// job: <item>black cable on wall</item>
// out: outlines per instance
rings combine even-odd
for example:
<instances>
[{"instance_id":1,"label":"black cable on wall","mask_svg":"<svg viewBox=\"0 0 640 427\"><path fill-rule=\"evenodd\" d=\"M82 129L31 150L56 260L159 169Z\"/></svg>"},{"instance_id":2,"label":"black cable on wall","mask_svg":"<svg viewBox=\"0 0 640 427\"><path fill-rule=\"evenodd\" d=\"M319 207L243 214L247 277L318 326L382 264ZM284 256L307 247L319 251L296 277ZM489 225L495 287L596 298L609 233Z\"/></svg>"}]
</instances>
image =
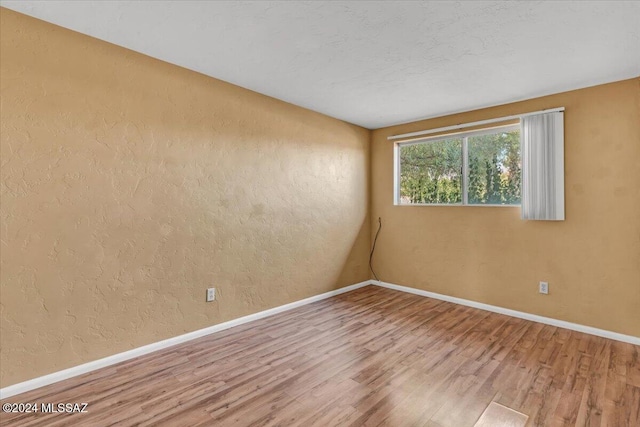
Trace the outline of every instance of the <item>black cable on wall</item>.
<instances>
[{"instance_id":1,"label":"black cable on wall","mask_svg":"<svg viewBox=\"0 0 640 427\"><path fill-rule=\"evenodd\" d=\"M375 235L371 251L370 253L369 264L370 269L376 280L379 281L379 279L373 268L372 263L372 261L376 245L377 239L382 227L382 224L381 217L378 218L379 225L378 229Z\"/></svg>"}]
</instances>

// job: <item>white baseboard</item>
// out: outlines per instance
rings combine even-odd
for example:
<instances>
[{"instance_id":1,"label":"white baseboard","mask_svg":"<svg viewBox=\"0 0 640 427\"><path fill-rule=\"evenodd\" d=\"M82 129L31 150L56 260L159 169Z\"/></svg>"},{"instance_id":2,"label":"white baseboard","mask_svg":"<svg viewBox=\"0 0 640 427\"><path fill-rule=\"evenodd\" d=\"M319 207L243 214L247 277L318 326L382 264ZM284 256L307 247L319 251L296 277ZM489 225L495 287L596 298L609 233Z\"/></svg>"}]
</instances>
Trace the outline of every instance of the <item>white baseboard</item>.
<instances>
[{"instance_id":1,"label":"white baseboard","mask_svg":"<svg viewBox=\"0 0 640 427\"><path fill-rule=\"evenodd\" d=\"M54 383L109 366L198 338L236 326L267 317L369 285L374 285L387 288L493 312L598 336L636 345L640 345L640 337L631 336L578 324L509 309L409 287L373 280L368 280L356 284L287 304L195 331L110 356L50 374L19 383L0 389L0 399L4 399Z\"/></svg>"},{"instance_id":2,"label":"white baseboard","mask_svg":"<svg viewBox=\"0 0 640 427\"><path fill-rule=\"evenodd\" d=\"M371 283L378 286L436 299L497 313L559 327L584 333L628 343L636 345L640 345L640 337L631 336L583 325L514 310L473 301L418 289L384 282L371 280Z\"/></svg>"},{"instance_id":3,"label":"white baseboard","mask_svg":"<svg viewBox=\"0 0 640 427\"><path fill-rule=\"evenodd\" d=\"M217 332L293 309L308 304L357 289L371 284L373 282L369 280L297 301L215 325L130 350L90 362L16 384L0 389L0 399L4 399L54 383L74 377L144 355Z\"/></svg>"}]
</instances>

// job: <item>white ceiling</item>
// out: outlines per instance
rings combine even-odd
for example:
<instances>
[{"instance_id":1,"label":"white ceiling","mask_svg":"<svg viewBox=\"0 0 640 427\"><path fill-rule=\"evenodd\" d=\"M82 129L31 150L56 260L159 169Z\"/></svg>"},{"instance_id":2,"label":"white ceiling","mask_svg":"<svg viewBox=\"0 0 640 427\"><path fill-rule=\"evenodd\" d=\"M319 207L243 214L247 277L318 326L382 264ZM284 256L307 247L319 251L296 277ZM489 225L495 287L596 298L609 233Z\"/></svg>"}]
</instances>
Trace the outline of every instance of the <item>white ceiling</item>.
<instances>
[{"instance_id":1,"label":"white ceiling","mask_svg":"<svg viewBox=\"0 0 640 427\"><path fill-rule=\"evenodd\" d=\"M369 128L374 128L524 99L639 76L640 72L640 1L609 2L471 1L461 2L393 1L6 1L0 1L3 6L312 110Z\"/></svg>"}]
</instances>

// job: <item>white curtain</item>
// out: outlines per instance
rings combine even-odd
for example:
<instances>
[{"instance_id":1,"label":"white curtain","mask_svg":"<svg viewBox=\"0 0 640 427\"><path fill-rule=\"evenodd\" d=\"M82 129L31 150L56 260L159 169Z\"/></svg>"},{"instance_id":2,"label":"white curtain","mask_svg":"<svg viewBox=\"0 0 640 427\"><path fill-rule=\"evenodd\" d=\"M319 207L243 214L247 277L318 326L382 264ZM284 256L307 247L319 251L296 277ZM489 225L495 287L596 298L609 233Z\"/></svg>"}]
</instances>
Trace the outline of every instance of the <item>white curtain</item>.
<instances>
[{"instance_id":1,"label":"white curtain","mask_svg":"<svg viewBox=\"0 0 640 427\"><path fill-rule=\"evenodd\" d=\"M522 179L522 206L521 213L522 219L533 220L565 220L564 199L564 129L562 112L548 113L521 117Z\"/></svg>"}]
</instances>

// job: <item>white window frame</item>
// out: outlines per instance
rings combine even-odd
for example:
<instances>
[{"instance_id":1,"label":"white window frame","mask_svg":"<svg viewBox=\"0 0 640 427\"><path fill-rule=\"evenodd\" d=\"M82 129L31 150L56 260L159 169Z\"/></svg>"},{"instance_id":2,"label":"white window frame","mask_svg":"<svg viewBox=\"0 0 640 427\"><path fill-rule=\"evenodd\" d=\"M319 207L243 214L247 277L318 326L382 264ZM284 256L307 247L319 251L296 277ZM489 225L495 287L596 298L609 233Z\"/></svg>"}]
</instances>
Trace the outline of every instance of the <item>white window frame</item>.
<instances>
[{"instance_id":1,"label":"white window frame","mask_svg":"<svg viewBox=\"0 0 640 427\"><path fill-rule=\"evenodd\" d=\"M468 138L471 137L501 132L510 132L516 130L520 130L520 123L497 126L464 132L451 133L424 138L403 142L394 142L394 206L446 206L455 207L460 206L483 207L497 207L520 208L522 204L472 204L468 203L468 186L469 176L468 153ZM462 193L462 203L438 203L431 204L427 203L411 204L406 204L400 203L400 176L401 172L400 155L400 147L446 140L448 139L462 139L462 169L461 174L463 195Z\"/></svg>"}]
</instances>

